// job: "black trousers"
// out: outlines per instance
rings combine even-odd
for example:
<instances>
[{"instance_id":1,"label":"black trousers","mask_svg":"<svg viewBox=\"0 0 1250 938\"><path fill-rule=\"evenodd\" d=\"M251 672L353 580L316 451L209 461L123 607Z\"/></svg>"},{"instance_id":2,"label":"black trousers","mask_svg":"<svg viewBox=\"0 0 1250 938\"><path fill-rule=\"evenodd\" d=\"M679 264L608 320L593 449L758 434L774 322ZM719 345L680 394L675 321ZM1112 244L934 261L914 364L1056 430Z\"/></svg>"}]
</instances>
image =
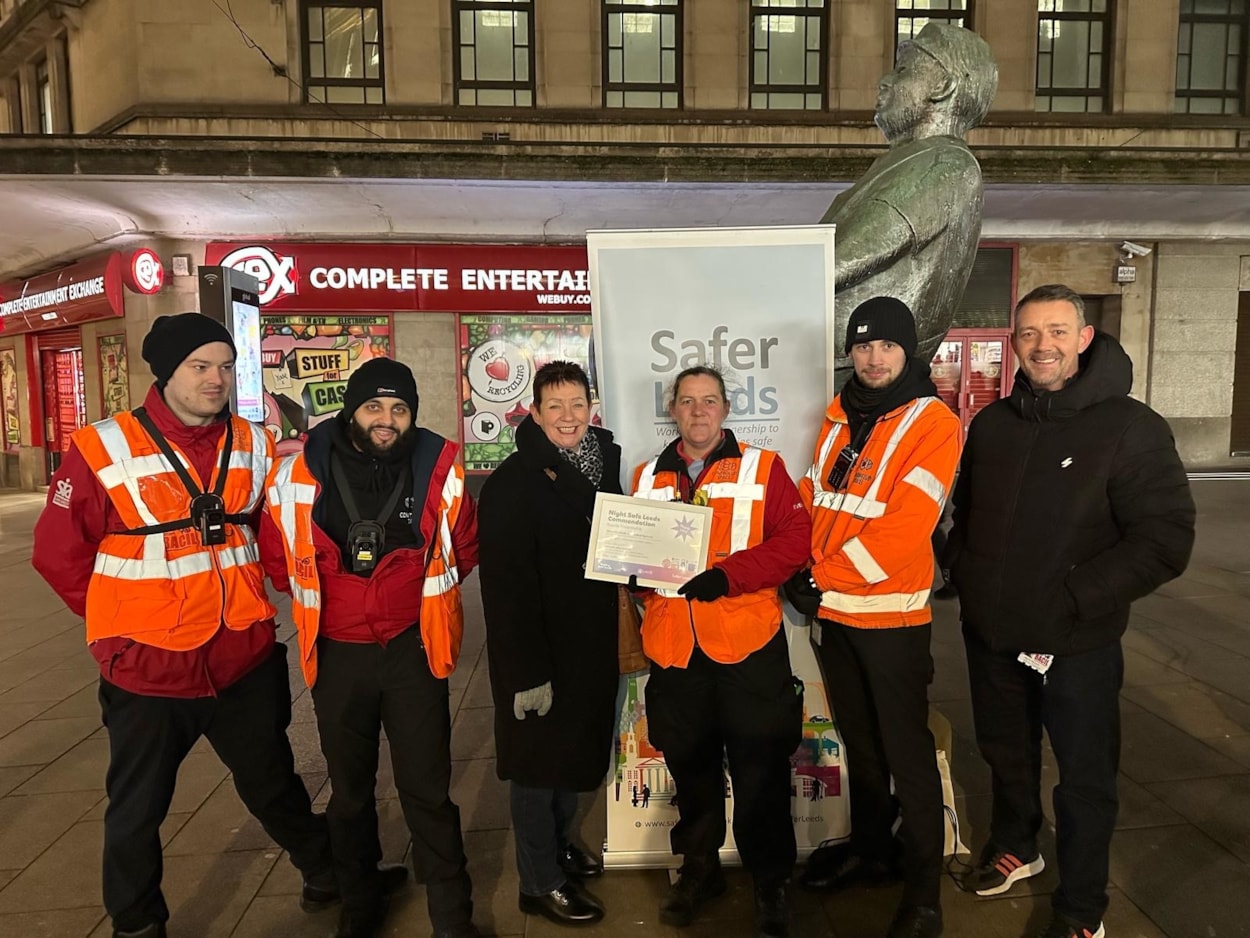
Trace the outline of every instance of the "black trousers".
<instances>
[{"instance_id":1,"label":"black trousers","mask_svg":"<svg viewBox=\"0 0 1250 938\"><path fill-rule=\"evenodd\" d=\"M346 905L369 906L381 900L381 883L376 869L381 858L375 795L381 729L385 727L400 804L412 838L412 864L416 879L426 885L429 915L436 930L469 923L472 913L471 888L462 839L459 810L450 798L450 718L447 680L433 677L416 625L393 639L387 646L318 639L318 678L312 692L320 735L332 787L327 813L339 886Z\"/></svg>"},{"instance_id":2,"label":"black trousers","mask_svg":"<svg viewBox=\"0 0 1250 938\"><path fill-rule=\"evenodd\" d=\"M118 931L138 930L151 923L168 921L169 912L160 888L163 868L159 829L168 812L180 764L202 734L233 774L234 785L243 803L306 876L327 871L332 863L325 817L312 814L309 795L294 768L294 759L286 732L292 714L285 645L277 644L269 659L216 697L190 699L135 695L101 678L98 695L110 743L110 763L105 781L109 801L105 816L103 882L104 904Z\"/></svg>"},{"instance_id":3,"label":"black trousers","mask_svg":"<svg viewBox=\"0 0 1250 938\"><path fill-rule=\"evenodd\" d=\"M977 743L992 772L991 843L1025 858L1037 853L1037 835L1043 821L1040 780L1042 731L1045 727L1055 755L1060 780L1053 793L1059 885L1052 899L1055 910L1089 926L1097 926L1106 910L1110 844L1118 810L1117 778L1120 750L1119 694L1123 681L1123 654L1118 642L1082 654L1056 657L1044 677L1016 660L1015 654L996 653L964 628Z\"/></svg>"},{"instance_id":4,"label":"black trousers","mask_svg":"<svg viewBox=\"0 0 1250 938\"><path fill-rule=\"evenodd\" d=\"M713 856L724 843L726 832L724 763L727 758L734 799L733 831L742 863L759 884L777 884L790 876L797 856L791 812L790 758L802 738L802 684L792 677L785 634L780 629L770 642L738 664L718 664L696 648L686 668L652 666L645 692L649 739L662 752L677 789L679 820L670 834L674 854Z\"/></svg>"},{"instance_id":5,"label":"black trousers","mask_svg":"<svg viewBox=\"0 0 1250 938\"><path fill-rule=\"evenodd\" d=\"M895 851L892 827L901 811L902 823L898 835L904 850L904 903L938 906L944 832L944 810L933 736L928 727L927 690L934 674L930 649L931 625L883 629L861 629L821 620L822 640L816 647L834 717L844 745L849 786L852 850L862 857L889 863Z\"/></svg>"}]
</instances>

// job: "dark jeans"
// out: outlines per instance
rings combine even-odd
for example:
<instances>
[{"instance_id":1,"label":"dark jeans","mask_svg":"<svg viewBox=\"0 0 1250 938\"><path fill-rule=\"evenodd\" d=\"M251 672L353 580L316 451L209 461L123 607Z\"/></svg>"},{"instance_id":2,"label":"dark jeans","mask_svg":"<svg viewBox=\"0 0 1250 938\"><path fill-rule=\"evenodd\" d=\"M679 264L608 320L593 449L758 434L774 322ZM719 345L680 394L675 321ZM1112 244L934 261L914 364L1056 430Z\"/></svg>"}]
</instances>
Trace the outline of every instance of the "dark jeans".
<instances>
[{"instance_id":1,"label":"dark jeans","mask_svg":"<svg viewBox=\"0 0 1250 938\"><path fill-rule=\"evenodd\" d=\"M327 813L339 885L345 904L363 907L377 904L382 894L377 868L381 858L375 795L381 731L385 727L400 805L412 837L412 864L416 880L426 884L429 915L436 930L469 923L472 914L471 883L467 873L458 807L450 800L450 719L447 681L431 675L418 628L413 626L386 645L340 642L324 638L318 639L318 679L312 691L320 736L332 787Z\"/></svg>"},{"instance_id":2,"label":"dark jeans","mask_svg":"<svg viewBox=\"0 0 1250 938\"><path fill-rule=\"evenodd\" d=\"M324 816L312 814L308 793L296 771L286 731L292 714L285 645L277 644L269 659L216 697L178 698L135 695L101 678L99 692L103 721L109 733L110 762L105 782L109 801L105 815L103 881L104 904L118 931L139 930L151 923L168 921L169 912L160 888L163 869L160 830L173 796L179 764L203 734L234 777L233 782L243 803L306 876L330 869L330 845Z\"/></svg>"},{"instance_id":3,"label":"dark jeans","mask_svg":"<svg viewBox=\"0 0 1250 938\"><path fill-rule=\"evenodd\" d=\"M1043 820L1040 782L1042 729L1047 730L1061 779L1053 793L1060 884L1053 897L1055 910L1085 924L1096 926L1107 908L1110 842L1118 810L1117 777L1120 748L1119 692L1123 681L1123 654L1118 642L1082 654L1056 657L1044 677L1016 660L1015 654L995 653L964 628L977 741L982 754L992 771L993 804L990 837L994 846L1027 858L1037 853L1037 835Z\"/></svg>"},{"instance_id":4,"label":"dark jeans","mask_svg":"<svg viewBox=\"0 0 1250 938\"><path fill-rule=\"evenodd\" d=\"M903 901L909 904L938 907L944 832L944 812L934 739L928 727L927 690L933 676L929 625L884 629L856 628L821 620L822 640L816 647L834 717L845 748L849 786L852 850L860 856L888 864L894 860L895 840L891 829L900 812L903 820L898 835L902 843L905 880ZM889 787L893 776L894 795Z\"/></svg>"},{"instance_id":5,"label":"dark jeans","mask_svg":"<svg viewBox=\"0 0 1250 938\"><path fill-rule=\"evenodd\" d=\"M577 808L577 792L558 789L526 787L515 782L510 782L510 799L521 895L541 896L560 887L568 879L558 862L558 855L568 843L569 830Z\"/></svg>"},{"instance_id":6,"label":"dark jeans","mask_svg":"<svg viewBox=\"0 0 1250 938\"><path fill-rule=\"evenodd\" d=\"M696 648L686 668L652 666L645 691L649 738L662 752L677 789L679 820L670 834L674 854L712 856L723 846L726 832L724 762L727 757L734 798L733 831L743 865L761 885L779 883L790 876L797 856L791 812L790 758L800 742L802 730L802 692L792 675L784 632L780 630L767 644L736 665L714 662Z\"/></svg>"}]
</instances>

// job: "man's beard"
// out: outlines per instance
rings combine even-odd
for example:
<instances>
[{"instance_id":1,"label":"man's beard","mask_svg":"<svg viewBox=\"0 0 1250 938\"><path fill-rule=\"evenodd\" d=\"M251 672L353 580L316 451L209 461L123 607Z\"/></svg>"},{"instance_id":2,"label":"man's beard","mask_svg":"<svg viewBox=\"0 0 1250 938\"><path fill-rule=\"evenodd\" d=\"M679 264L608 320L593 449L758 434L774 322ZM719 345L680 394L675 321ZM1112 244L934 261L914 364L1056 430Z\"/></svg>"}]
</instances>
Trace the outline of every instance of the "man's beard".
<instances>
[{"instance_id":1,"label":"man's beard","mask_svg":"<svg viewBox=\"0 0 1250 938\"><path fill-rule=\"evenodd\" d=\"M415 423L394 438L389 446L381 447L373 442L370 432L353 419L348 422L348 435L350 440L359 450L372 457L383 459L396 459L410 454L415 445L417 430ZM397 429L393 427L384 427L393 430Z\"/></svg>"}]
</instances>

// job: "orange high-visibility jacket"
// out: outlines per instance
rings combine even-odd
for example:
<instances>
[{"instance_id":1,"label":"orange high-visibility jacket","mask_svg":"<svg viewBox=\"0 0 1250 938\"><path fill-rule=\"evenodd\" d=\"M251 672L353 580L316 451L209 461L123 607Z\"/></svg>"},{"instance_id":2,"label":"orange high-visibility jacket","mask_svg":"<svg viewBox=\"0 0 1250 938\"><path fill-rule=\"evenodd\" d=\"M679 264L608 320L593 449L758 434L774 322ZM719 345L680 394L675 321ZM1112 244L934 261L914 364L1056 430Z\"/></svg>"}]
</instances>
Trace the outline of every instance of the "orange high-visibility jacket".
<instances>
[{"instance_id":1,"label":"orange high-visibility jacket","mask_svg":"<svg viewBox=\"0 0 1250 938\"><path fill-rule=\"evenodd\" d=\"M737 663L764 646L778 630L783 615L776 587L708 602L689 602L672 589L657 590L646 597L641 631L645 656L662 667L687 667L697 641L699 647L710 659L723 663ZM707 567L733 553L755 547L763 541L766 487L777 454L739 442L740 458L721 458L708 468L695 493L695 502L708 505L714 511ZM658 456L635 469L633 496L670 502L681 498L677 474L671 470L656 471Z\"/></svg>"},{"instance_id":2,"label":"orange high-visibility jacket","mask_svg":"<svg viewBox=\"0 0 1250 938\"><path fill-rule=\"evenodd\" d=\"M226 543L205 547L196 528L188 526L157 533L108 533L99 545L87 594L85 619L87 643L116 636L174 651L187 651L205 644L221 626L240 631L273 617L276 609L267 600L254 532L247 524L226 523ZM136 530L190 519L191 496L176 471L132 413L125 412L76 431L71 439L101 484L127 529ZM259 505L264 480L274 457L274 443L266 430L239 417L230 417L233 439L222 497L227 515L250 515ZM174 442L168 443L203 492L214 489L226 436L223 432L213 479L203 481Z\"/></svg>"},{"instance_id":3,"label":"orange high-visibility jacket","mask_svg":"<svg viewBox=\"0 0 1250 938\"><path fill-rule=\"evenodd\" d=\"M873 427L858 460L840 489L832 491L828 481L836 458L851 436L840 396L830 403L816 448L815 461L799 485L801 497L812 513L812 577L823 594L818 617L863 628L887 628L930 623L929 595L934 576L931 537L953 481L961 450L961 426L958 418L938 397L920 397L882 416Z\"/></svg>"},{"instance_id":4,"label":"orange high-visibility jacket","mask_svg":"<svg viewBox=\"0 0 1250 938\"><path fill-rule=\"evenodd\" d=\"M301 665L308 687L315 685L317 674L316 641L319 629L322 604L313 533L312 512L320 487L301 453L277 460L266 484L268 510L282 536L292 599L292 615L297 631ZM451 533L460 514L464 495L464 479L460 466L452 464L441 489L435 530L427 556L419 623L431 673L438 678L448 677L456 667L463 633L463 612L459 572L456 562Z\"/></svg>"}]
</instances>

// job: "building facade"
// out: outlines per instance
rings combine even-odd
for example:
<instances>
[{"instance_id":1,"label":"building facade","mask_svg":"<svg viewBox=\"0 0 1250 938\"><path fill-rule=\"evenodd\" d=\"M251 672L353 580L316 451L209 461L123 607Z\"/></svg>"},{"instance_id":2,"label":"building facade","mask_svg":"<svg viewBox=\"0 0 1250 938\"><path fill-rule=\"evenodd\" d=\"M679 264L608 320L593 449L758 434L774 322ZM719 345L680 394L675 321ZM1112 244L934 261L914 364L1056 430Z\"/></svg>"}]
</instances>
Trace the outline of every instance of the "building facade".
<instances>
[{"instance_id":1,"label":"building facade","mask_svg":"<svg viewBox=\"0 0 1250 938\"><path fill-rule=\"evenodd\" d=\"M24 487L44 483L66 421L99 419L120 397L102 377L121 354L132 404L148 385L138 346L153 317L196 307L198 268L238 254L257 268L258 248L300 271L386 267L369 259L407 249L414 278L440 246L458 246L438 269L576 271L587 228L815 223L835 194L859 176L884 145L872 121L879 78L891 68L897 46L932 19L968 26L989 41L1001 74L987 122L969 136L987 181L983 248L962 311L934 366L941 392L966 419L1008 388L1012 366L1007 337L1013 300L1040 283L1064 281L1088 297L1092 321L1120 338L1137 366L1134 393L1167 416L1191 467L1233 466L1250 459L1250 126L1246 69L1250 0L361 0L0 0L0 194L10 218L0 237L0 302L73 265L149 246L164 263L165 285L151 294L127 290L119 308L75 324L54 319L0 331L6 475ZM587 323L585 305L543 306L537 296L580 290L493 290L494 300L424 296L416 286L409 299L380 302L358 288L352 300L262 310L276 357L279 338L316 325L413 363L422 382L422 418L439 431L483 446L474 465L490 467L489 417L469 374L470 353L496 336L559 333L575 344ZM78 350L80 402L65 408L46 372ZM300 418L289 404L284 430L310 419L313 399ZM534 249L529 255L504 258L514 244ZM313 385L340 379L332 368ZM504 417L522 400L489 412Z\"/></svg>"}]
</instances>

